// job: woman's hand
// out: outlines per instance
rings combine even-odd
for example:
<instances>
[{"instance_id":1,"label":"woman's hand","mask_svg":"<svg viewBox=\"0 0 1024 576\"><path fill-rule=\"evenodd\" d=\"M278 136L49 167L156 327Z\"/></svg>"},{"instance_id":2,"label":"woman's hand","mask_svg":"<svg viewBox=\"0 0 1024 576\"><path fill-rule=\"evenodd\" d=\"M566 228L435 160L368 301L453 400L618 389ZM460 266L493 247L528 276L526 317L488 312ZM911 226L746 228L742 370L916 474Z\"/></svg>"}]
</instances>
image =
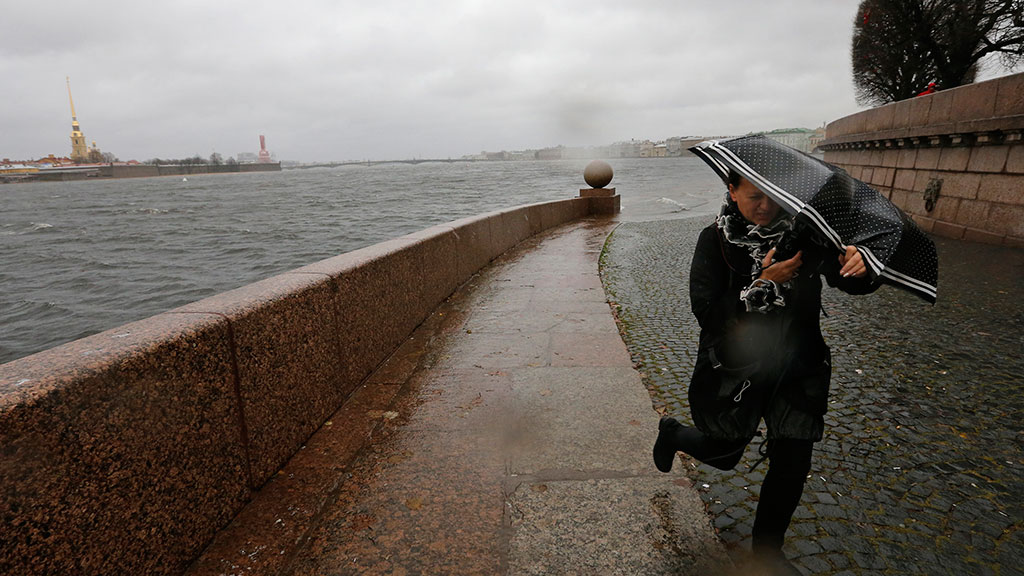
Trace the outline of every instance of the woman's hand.
<instances>
[{"instance_id":1,"label":"woman's hand","mask_svg":"<svg viewBox=\"0 0 1024 576\"><path fill-rule=\"evenodd\" d=\"M773 260L776 249L772 248L765 257L762 263L762 272L759 277L760 279L773 281L777 283L783 283L788 281L794 277L797 271L802 264L802 251L799 251L790 259L778 262L773 262Z\"/></svg>"},{"instance_id":2,"label":"woman's hand","mask_svg":"<svg viewBox=\"0 0 1024 576\"><path fill-rule=\"evenodd\" d=\"M840 275L844 277L855 277L860 278L867 275L867 268L863 261L862 256L855 246L847 246L845 254L839 254L839 261L841 268Z\"/></svg>"}]
</instances>

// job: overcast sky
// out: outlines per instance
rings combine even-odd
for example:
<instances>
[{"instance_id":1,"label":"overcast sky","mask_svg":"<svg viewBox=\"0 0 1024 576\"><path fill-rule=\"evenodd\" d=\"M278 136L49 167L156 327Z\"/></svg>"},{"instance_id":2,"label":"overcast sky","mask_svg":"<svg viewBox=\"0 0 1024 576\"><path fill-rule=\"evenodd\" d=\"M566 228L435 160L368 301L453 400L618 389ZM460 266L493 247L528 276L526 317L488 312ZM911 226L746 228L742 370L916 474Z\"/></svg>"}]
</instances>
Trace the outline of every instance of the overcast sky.
<instances>
[{"instance_id":1,"label":"overcast sky","mask_svg":"<svg viewBox=\"0 0 1024 576\"><path fill-rule=\"evenodd\" d=\"M64 76L70 76L77 116L87 140L125 160L257 152L261 133L278 159L303 161L454 157L486 151L599 144L687 135L727 135L785 127L814 127L859 110L853 95L849 51L857 0L721 1L716 2L591 0L276 1L152 2L93 0L87 2L7 3L0 24L0 158L25 159L70 154L70 116Z\"/></svg>"}]
</instances>

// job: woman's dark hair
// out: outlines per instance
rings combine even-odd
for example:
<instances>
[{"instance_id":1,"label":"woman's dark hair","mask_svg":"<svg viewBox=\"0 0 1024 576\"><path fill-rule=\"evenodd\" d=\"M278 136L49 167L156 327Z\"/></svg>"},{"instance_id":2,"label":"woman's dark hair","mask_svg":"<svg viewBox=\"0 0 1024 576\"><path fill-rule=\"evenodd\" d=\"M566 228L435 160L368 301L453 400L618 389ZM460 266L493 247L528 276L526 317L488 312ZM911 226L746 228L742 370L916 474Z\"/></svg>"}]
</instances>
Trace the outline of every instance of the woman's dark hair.
<instances>
[{"instance_id":1,"label":"woman's dark hair","mask_svg":"<svg viewBox=\"0 0 1024 576\"><path fill-rule=\"evenodd\" d=\"M726 183L734 188L739 186L741 177L738 173L732 170L729 170L727 178Z\"/></svg>"}]
</instances>

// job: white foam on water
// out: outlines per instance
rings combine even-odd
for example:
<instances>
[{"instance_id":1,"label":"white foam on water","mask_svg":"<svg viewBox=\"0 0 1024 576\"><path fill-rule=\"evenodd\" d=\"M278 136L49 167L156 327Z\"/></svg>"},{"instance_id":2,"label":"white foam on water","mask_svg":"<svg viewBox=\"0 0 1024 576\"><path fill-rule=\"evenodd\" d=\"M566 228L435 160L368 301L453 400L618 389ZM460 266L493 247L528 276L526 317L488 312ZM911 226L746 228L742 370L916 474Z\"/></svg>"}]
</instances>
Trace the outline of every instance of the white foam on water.
<instances>
[{"instance_id":1,"label":"white foam on water","mask_svg":"<svg viewBox=\"0 0 1024 576\"><path fill-rule=\"evenodd\" d=\"M662 197L657 200L657 202L664 204L670 205L675 207L674 212L684 211L688 209L686 206L675 200L666 197Z\"/></svg>"}]
</instances>

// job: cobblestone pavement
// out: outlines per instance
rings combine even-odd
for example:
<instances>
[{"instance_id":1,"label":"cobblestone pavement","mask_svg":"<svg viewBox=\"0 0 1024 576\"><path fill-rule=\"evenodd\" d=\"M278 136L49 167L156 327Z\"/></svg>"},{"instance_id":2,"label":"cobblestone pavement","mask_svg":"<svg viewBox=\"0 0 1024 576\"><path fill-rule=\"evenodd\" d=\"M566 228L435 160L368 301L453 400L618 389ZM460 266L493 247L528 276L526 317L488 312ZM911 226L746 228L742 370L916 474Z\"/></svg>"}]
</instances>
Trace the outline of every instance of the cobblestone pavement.
<instances>
[{"instance_id":1,"label":"cobblestone pavement","mask_svg":"<svg viewBox=\"0 0 1024 576\"><path fill-rule=\"evenodd\" d=\"M1024 574L1024 378L1024 251L937 239L940 261L939 300L933 307L895 288L884 287L871 296L852 297L825 286L822 326L835 360L824 441L817 444L810 477L787 538L785 552L805 574ZM690 423L686 392L696 352L698 328L688 305L688 270L699 229L711 221L706 217L679 220L623 223L610 236L602 256L602 276L608 296L617 306L620 330L658 410ZM747 553L759 485L766 467L747 470L756 459L754 442L735 472L724 473L683 457L719 533L736 558Z\"/></svg>"}]
</instances>

